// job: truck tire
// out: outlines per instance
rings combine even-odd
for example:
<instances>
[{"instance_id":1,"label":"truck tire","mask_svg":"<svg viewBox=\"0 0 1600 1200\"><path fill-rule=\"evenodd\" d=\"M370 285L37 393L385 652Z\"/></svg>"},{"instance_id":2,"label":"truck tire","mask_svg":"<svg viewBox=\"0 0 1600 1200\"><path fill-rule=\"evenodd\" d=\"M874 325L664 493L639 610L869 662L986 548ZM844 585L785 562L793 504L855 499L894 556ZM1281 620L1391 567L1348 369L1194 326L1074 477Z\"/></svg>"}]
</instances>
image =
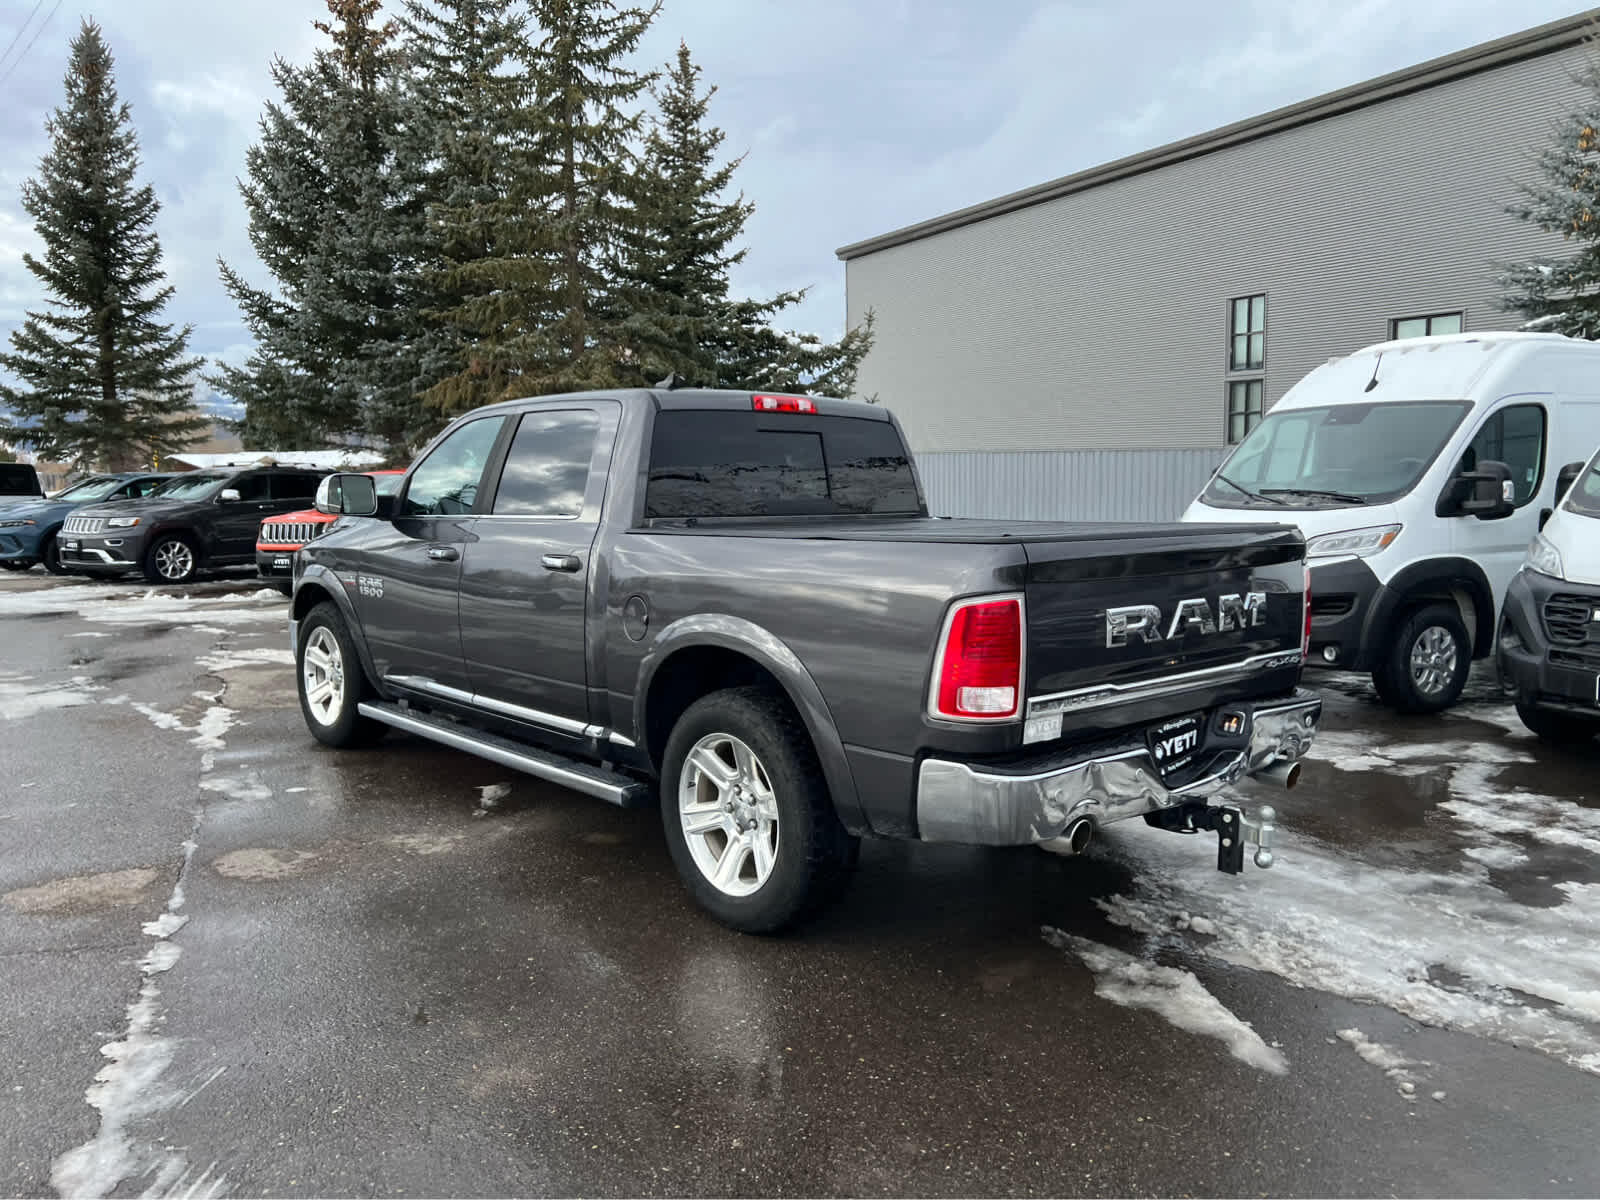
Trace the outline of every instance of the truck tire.
<instances>
[{"instance_id":1,"label":"truck tire","mask_svg":"<svg viewBox=\"0 0 1600 1200\"><path fill-rule=\"evenodd\" d=\"M859 851L859 841L840 824L814 746L787 700L764 688L748 687L718 691L689 706L668 738L661 783L663 821L669 850L682 880L698 903L724 925L748 933L776 933L835 899L847 883Z\"/></svg>"},{"instance_id":2,"label":"truck tire","mask_svg":"<svg viewBox=\"0 0 1600 1200\"><path fill-rule=\"evenodd\" d=\"M371 745L383 736L387 726L360 715L356 709L369 690L358 651L339 611L331 602L316 605L299 625L295 669L300 706L308 729L317 740L335 749Z\"/></svg>"},{"instance_id":3,"label":"truck tire","mask_svg":"<svg viewBox=\"0 0 1600 1200\"><path fill-rule=\"evenodd\" d=\"M1471 668L1471 643L1459 612L1450 604L1432 603L1414 610L1401 621L1373 674L1373 682L1380 698L1387 704L1404 713L1436 713L1453 705L1460 697Z\"/></svg>"},{"instance_id":4,"label":"truck tire","mask_svg":"<svg viewBox=\"0 0 1600 1200\"><path fill-rule=\"evenodd\" d=\"M192 539L181 533L160 534L148 549L143 559L142 570L147 581L153 584L182 584L192 581L199 572L199 553Z\"/></svg>"},{"instance_id":5,"label":"truck tire","mask_svg":"<svg viewBox=\"0 0 1600 1200\"><path fill-rule=\"evenodd\" d=\"M1517 713L1523 724L1540 739L1555 745L1578 746L1588 743L1600 732L1600 722L1539 708L1520 699L1516 703Z\"/></svg>"}]
</instances>

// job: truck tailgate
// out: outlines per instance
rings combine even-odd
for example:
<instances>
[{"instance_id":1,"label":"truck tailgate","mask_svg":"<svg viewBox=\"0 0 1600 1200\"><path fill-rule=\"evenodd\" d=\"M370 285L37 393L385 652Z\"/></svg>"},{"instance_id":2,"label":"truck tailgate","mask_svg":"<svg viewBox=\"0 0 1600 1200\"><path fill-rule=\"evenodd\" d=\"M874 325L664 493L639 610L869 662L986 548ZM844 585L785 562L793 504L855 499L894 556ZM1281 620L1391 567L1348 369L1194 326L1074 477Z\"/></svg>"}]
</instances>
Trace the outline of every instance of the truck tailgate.
<instances>
[{"instance_id":1,"label":"truck tailgate","mask_svg":"<svg viewBox=\"0 0 1600 1200\"><path fill-rule=\"evenodd\" d=\"M1062 713L1067 728L1110 727L1161 718L1231 697L1257 696L1292 686L1299 672L1304 619L1303 540L1297 531L1279 526L1190 526L1135 540L1026 540L1027 686L1031 714Z\"/></svg>"}]
</instances>

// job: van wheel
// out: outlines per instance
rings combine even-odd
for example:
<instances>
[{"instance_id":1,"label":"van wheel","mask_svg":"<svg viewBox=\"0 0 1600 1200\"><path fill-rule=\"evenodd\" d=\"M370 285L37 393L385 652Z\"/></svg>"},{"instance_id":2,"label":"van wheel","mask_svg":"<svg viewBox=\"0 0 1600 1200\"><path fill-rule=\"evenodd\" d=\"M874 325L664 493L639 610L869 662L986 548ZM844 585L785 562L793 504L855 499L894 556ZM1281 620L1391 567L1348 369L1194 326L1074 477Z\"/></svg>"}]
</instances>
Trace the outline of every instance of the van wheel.
<instances>
[{"instance_id":1,"label":"van wheel","mask_svg":"<svg viewBox=\"0 0 1600 1200\"><path fill-rule=\"evenodd\" d=\"M814 748L801 722L784 699L761 687L719 691L696 702L681 717L668 740L661 783L663 821L669 850L681 878L699 904L722 923L745 933L775 933L832 900L842 891L856 860L860 843L840 824Z\"/></svg>"},{"instance_id":2,"label":"van wheel","mask_svg":"<svg viewBox=\"0 0 1600 1200\"><path fill-rule=\"evenodd\" d=\"M1543 709L1519 699L1516 703L1516 710L1523 724L1539 738L1556 745L1578 746L1590 742L1600 731L1600 722Z\"/></svg>"},{"instance_id":3,"label":"van wheel","mask_svg":"<svg viewBox=\"0 0 1600 1200\"><path fill-rule=\"evenodd\" d=\"M1404 713L1435 713L1454 705L1463 691L1471 665L1471 647L1465 626L1456 608L1446 604L1430 604L1413 611L1399 626L1379 666L1373 671L1373 682L1382 701Z\"/></svg>"}]
</instances>

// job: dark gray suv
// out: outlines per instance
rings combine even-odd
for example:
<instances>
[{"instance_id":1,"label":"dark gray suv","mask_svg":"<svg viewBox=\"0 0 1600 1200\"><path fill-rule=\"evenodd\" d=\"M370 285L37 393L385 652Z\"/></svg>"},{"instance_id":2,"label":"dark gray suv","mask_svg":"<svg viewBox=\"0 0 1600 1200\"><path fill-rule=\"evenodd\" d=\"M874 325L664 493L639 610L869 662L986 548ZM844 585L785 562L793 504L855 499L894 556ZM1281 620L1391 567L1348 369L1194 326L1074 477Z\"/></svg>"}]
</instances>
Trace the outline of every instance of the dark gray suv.
<instances>
[{"instance_id":1,"label":"dark gray suv","mask_svg":"<svg viewBox=\"0 0 1600 1200\"><path fill-rule=\"evenodd\" d=\"M257 468L202 471L177 476L146 499L80 509L66 520L58 537L60 561L70 570L93 575L115 575L139 569L151 583L182 583L191 580L202 568L253 564L257 528L265 517L309 507L325 470L268 466Z\"/></svg>"}]
</instances>

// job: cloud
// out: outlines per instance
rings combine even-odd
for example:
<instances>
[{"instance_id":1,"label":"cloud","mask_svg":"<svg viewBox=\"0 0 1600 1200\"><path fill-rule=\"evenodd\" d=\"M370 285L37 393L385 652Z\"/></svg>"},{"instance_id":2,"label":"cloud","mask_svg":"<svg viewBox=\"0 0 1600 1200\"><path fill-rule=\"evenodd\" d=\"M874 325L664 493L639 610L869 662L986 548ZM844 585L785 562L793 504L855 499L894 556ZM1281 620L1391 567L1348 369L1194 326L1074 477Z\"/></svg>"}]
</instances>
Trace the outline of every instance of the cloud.
<instances>
[{"instance_id":1,"label":"cloud","mask_svg":"<svg viewBox=\"0 0 1600 1200\"><path fill-rule=\"evenodd\" d=\"M808 286L813 289L786 324L836 337L844 323L844 273L833 248L1571 13L1570 4L1533 0L1514 7L1492 0L1304 0L1292 6L1266 0L1222 8L1170 0L1148 3L932 0L883 4L822 0L803 5L727 0L670 0L639 50L642 66L665 64L685 39L717 92L711 117L728 132L727 152L749 154L735 181L757 208L748 228L749 256L734 272L734 287L752 296ZM44 122L59 100L68 42L82 16L95 12L117 57L118 82L140 132L145 169L164 205L158 225L175 294L170 319L196 325L195 350L237 361L246 337L214 269L218 255L260 279L236 185L263 104L274 95L269 70L274 54L303 63L320 38L310 23L326 14L321 0L196 4L191 0L147 0L90 7L68 0L5 84L7 119L0 127L0 332L43 298L19 257L33 237L17 193L46 148ZM29 0L0 0L0 43L8 39L32 8Z\"/></svg>"}]
</instances>

